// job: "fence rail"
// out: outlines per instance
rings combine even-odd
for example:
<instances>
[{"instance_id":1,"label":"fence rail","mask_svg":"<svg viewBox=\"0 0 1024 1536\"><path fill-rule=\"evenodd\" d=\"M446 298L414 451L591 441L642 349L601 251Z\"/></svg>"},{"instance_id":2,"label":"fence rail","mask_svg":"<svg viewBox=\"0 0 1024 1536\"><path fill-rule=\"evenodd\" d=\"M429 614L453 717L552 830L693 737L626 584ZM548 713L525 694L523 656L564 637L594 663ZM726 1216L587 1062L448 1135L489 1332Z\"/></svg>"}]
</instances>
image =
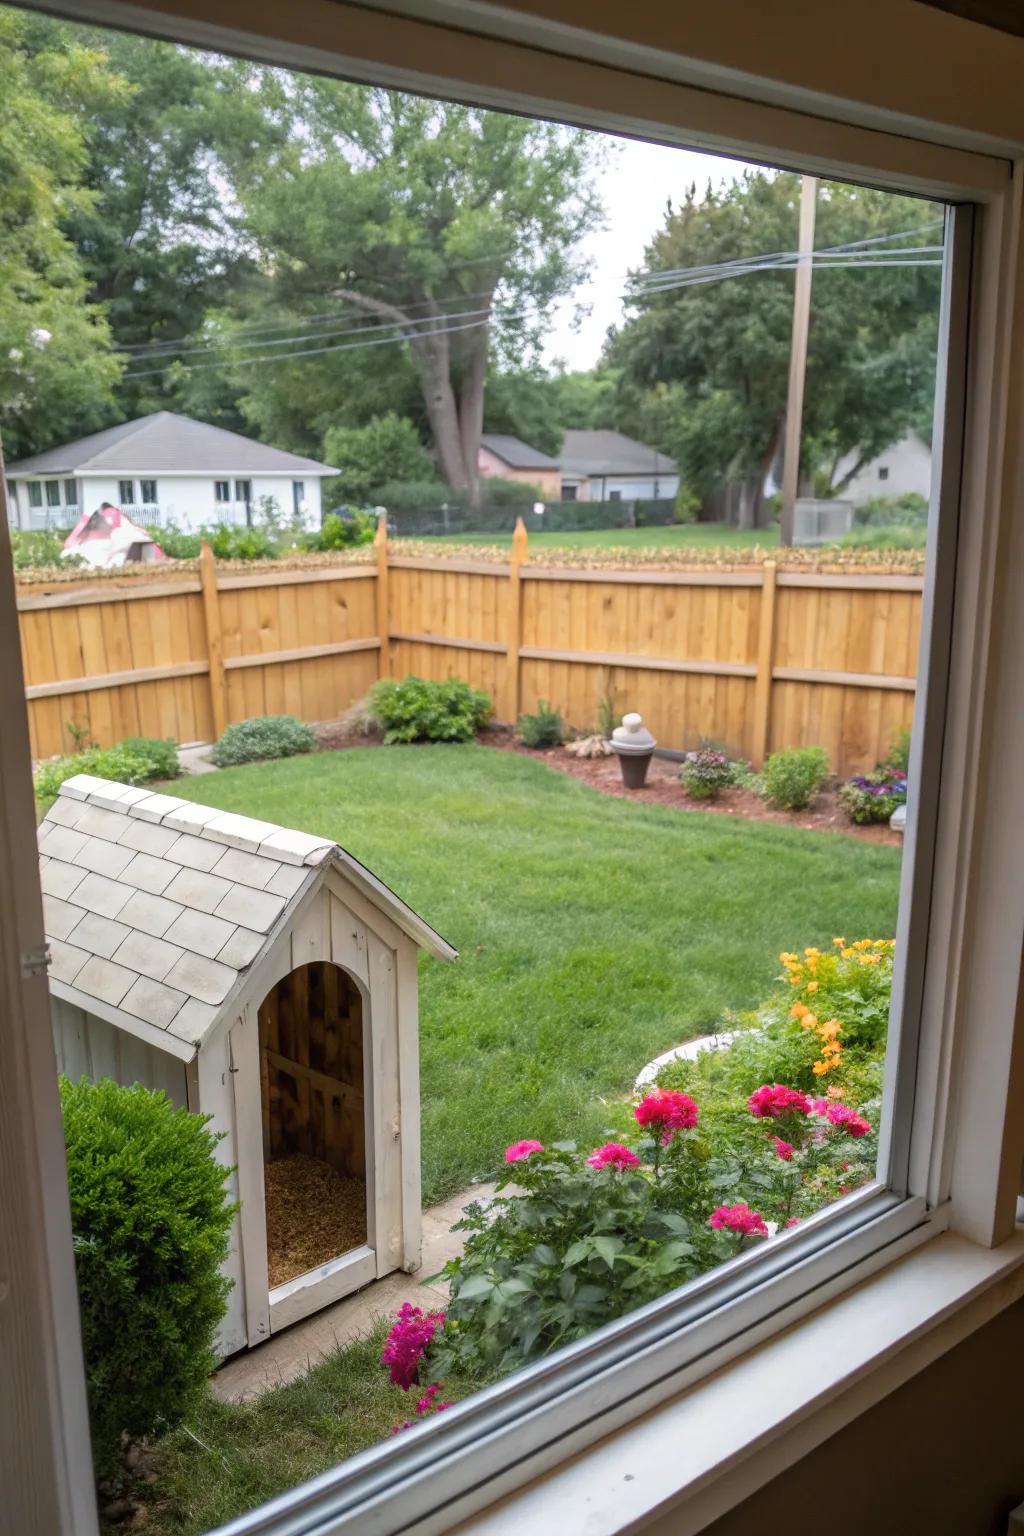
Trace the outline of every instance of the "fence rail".
<instances>
[{"instance_id":1,"label":"fence rail","mask_svg":"<svg viewBox=\"0 0 1024 1536\"><path fill-rule=\"evenodd\" d=\"M491 693L499 719L512 720L545 700L580 730L595 725L604 702L618 712L639 708L664 746L689 747L706 737L759 765L766 753L784 746L822 745L841 774L862 770L884 755L895 729L911 723L923 578L917 575L780 570L775 562L726 570L573 569L529 566L526 531L518 529L508 563L412 558L393 553L382 530L370 564L220 574L207 548L197 577L92 582L19 590L18 605L33 750L38 757L66 750L83 733L103 745L137 734L172 737L179 742L211 739L228 723L259 714L292 713L310 721L336 718L383 675L460 676Z\"/></svg>"}]
</instances>

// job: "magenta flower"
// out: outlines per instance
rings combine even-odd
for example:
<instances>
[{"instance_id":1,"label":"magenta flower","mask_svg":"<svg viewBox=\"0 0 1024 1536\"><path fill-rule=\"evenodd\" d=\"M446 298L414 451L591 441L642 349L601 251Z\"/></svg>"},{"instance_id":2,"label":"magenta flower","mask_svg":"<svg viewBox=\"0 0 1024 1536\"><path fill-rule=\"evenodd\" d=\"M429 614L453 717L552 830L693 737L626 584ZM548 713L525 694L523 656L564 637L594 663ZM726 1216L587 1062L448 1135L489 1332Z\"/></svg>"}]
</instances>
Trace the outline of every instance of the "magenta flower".
<instances>
[{"instance_id":1,"label":"magenta flower","mask_svg":"<svg viewBox=\"0 0 1024 1536\"><path fill-rule=\"evenodd\" d=\"M522 1140L507 1147L505 1153L505 1161L509 1164L528 1158L532 1153L544 1150L541 1142L534 1140Z\"/></svg>"},{"instance_id":2,"label":"magenta flower","mask_svg":"<svg viewBox=\"0 0 1024 1536\"><path fill-rule=\"evenodd\" d=\"M696 1125L699 1113L697 1104L686 1094L679 1090L652 1090L634 1110L635 1119L640 1126L659 1131L662 1145L668 1145L677 1131L691 1128Z\"/></svg>"},{"instance_id":3,"label":"magenta flower","mask_svg":"<svg viewBox=\"0 0 1024 1536\"><path fill-rule=\"evenodd\" d=\"M787 1114L808 1114L812 1108L810 1102L805 1094L780 1084L769 1085L764 1084L748 1097L748 1107L752 1115L758 1118L778 1118Z\"/></svg>"},{"instance_id":4,"label":"magenta flower","mask_svg":"<svg viewBox=\"0 0 1024 1536\"><path fill-rule=\"evenodd\" d=\"M390 1331L381 1356L381 1363L388 1368L392 1383L407 1391L415 1382L420 1362L436 1330L444 1325L446 1315L442 1312L425 1314L421 1309L406 1302L402 1306Z\"/></svg>"},{"instance_id":5,"label":"magenta flower","mask_svg":"<svg viewBox=\"0 0 1024 1536\"><path fill-rule=\"evenodd\" d=\"M587 1164L596 1169L611 1167L619 1169L633 1168L640 1165L640 1158L625 1145L613 1142L609 1142L592 1152L586 1159Z\"/></svg>"},{"instance_id":6,"label":"magenta flower","mask_svg":"<svg viewBox=\"0 0 1024 1536\"><path fill-rule=\"evenodd\" d=\"M790 1162L794 1154L794 1148L792 1144L783 1139L776 1137L774 1140L774 1149L779 1159L785 1162Z\"/></svg>"},{"instance_id":7,"label":"magenta flower","mask_svg":"<svg viewBox=\"0 0 1024 1536\"><path fill-rule=\"evenodd\" d=\"M730 1231L742 1236L751 1235L768 1235L768 1229L763 1216L750 1208L747 1204L741 1202L731 1206L723 1205L716 1208L708 1218L708 1225L714 1229Z\"/></svg>"},{"instance_id":8,"label":"magenta flower","mask_svg":"<svg viewBox=\"0 0 1024 1536\"><path fill-rule=\"evenodd\" d=\"M823 1099L814 1100L813 1108L816 1113L823 1116L834 1126L857 1139L870 1133L872 1128L868 1120L843 1104Z\"/></svg>"}]
</instances>

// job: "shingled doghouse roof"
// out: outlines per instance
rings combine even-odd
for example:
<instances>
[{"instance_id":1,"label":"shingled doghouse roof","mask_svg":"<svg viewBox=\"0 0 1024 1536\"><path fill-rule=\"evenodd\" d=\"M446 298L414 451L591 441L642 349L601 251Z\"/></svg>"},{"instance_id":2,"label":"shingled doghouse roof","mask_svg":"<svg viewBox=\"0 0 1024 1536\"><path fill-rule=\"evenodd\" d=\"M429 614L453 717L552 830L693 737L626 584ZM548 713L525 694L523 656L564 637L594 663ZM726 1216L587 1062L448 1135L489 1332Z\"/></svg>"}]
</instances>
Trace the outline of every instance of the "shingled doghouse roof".
<instances>
[{"instance_id":1,"label":"shingled doghouse roof","mask_svg":"<svg viewBox=\"0 0 1024 1536\"><path fill-rule=\"evenodd\" d=\"M82 774L65 781L38 830L51 991L73 1004L155 1041L152 1029L167 1034L167 1050L189 1059L232 1004L250 968L270 946L329 866L334 865L407 935L438 958L454 959L457 952L377 877L333 841L175 797Z\"/></svg>"}]
</instances>

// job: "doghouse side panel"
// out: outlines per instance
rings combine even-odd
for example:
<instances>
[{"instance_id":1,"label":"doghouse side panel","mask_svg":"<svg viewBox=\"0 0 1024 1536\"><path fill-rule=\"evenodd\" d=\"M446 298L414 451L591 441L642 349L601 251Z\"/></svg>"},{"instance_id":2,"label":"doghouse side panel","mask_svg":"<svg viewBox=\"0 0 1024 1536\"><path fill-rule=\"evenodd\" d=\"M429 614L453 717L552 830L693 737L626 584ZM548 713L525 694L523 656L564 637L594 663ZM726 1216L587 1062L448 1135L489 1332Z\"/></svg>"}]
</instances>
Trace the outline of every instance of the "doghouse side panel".
<instances>
[{"instance_id":1,"label":"doghouse side panel","mask_svg":"<svg viewBox=\"0 0 1024 1536\"><path fill-rule=\"evenodd\" d=\"M83 1076L93 1081L108 1077L125 1086L136 1084L165 1092L176 1106L187 1105L185 1063L63 999L51 997L51 1017L58 1070L75 1080Z\"/></svg>"}]
</instances>

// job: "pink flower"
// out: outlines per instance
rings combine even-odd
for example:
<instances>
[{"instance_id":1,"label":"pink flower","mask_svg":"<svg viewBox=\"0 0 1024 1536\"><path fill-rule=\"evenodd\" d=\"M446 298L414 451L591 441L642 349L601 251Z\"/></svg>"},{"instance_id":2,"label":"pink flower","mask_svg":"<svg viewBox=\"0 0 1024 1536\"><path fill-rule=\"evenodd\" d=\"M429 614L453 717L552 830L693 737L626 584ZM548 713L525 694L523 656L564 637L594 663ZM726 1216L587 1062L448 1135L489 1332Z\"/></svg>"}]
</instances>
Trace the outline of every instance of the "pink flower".
<instances>
[{"instance_id":1,"label":"pink flower","mask_svg":"<svg viewBox=\"0 0 1024 1536\"><path fill-rule=\"evenodd\" d=\"M723 1205L716 1208L708 1219L708 1225L717 1230L727 1230L741 1235L768 1235L768 1228L762 1215L754 1211L745 1203L738 1203L731 1206Z\"/></svg>"},{"instance_id":2,"label":"pink flower","mask_svg":"<svg viewBox=\"0 0 1024 1536\"><path fill-rule=\"evenodd\" d=\"M420 1362L436 1330L444 1325L446 1315L442 1312L424 1314L422 1310L406 1301L396 1315L396 1320L390 1331L381 1356L382 1365L388 1367L392 1383L406 1391L414 1384Z\"/></svg>"},{"instance_id":3,"label":"pink flower","mask_svg":"<svg viewBox=\"0 0 1024 1536\"><path fill-rule=\"evenodd\" d=\"M769 1085L764 1084L748 1097L748 1107L752 1115L758 1118L778 1118L787 1114L809 1114L811 1107L810 1102L805 1094L780 1084Z\"/></svg>"},{"instance_id":4,"label":"pink flower","mask_svg":"<svg viewBox=\"0 0 1024 1536\"><path fill-rule=\"evenodd\" d=\"M680 1091L659 1089L647 1094L633 1112L639 1126L661 1130L661 1145L669 1145L676 1131L692 1128L696 1125L699 1113L697 1104L686 1094Z\"/></svg>"},{"instance_id":5,"label":"pink flower","mask_svg":"<svg viewBox=\"0 0 1024 1536\"><path fill-rule=\"evenodd\" d=\"M625 1145L613 1142L609 1142L592 1152L586 1159L588 1165L596 1169L607 1167L622 1169L640 1166L640 1158Z\"/></svg>"},{"instance_id":6,"label":"pink flower","mask_svg":"<svg viewBox=\"0 0 1024 1536\"><path fill-rule=\"evenodd\" d=\"M534 1140L522 1140L507 1147L505 1153L505 1161L510 1164L528 1158L532 1153L544 1150L541 1142Z\"/></svg>"},{"instance_id":7,"label":"pink flower","mask_svg":"<svg viewBox=\"0 0 1024 1536\"><path fill-rule=\"evenodd\" d=\"M784 1224L787 1229L795 1227L801 1223L801 1218L792 1215Z\"/></svg>"},{"instance_id":8,"label":"pink flower","mask_svg":"<svg viewBox=\"0 0 1024 1536\"><path fill-rule=\"evenodd\" d=\"M792 1144L780 1138L776 1137L774 1140L774 1148L779 1159L785 1162L790 1162L794 1154L794 1148Z\"/></svg>"},{"instance_id":9,"label":"pink flower","mask_svg":"<svg viewBox=\"0 0 1024 1536\"><path fill-rule=\"evenodd\" d=\"M434 1383L427 1388L425 1394L416 1404L415 1411L418 1415L424 1415L434 1412L440 1412L452 1406L452 1402L438 1402L434 1400L442 1390L441 1383Z\"/></svg>"},{"instance_id":10,"label":"pink flower","mask_svg":"<svg viewBox=\"0 0 1024 1536\"><path fill-rule=\"evenodd\" d=\"M862 1116L843 1104L820 1099L814 1102L813 1108L816 1113L825 1117L830 1123L853 1137L860 1138L870 1133L872 1128L869 1122Z\"/></svg>"}]
</instances>

